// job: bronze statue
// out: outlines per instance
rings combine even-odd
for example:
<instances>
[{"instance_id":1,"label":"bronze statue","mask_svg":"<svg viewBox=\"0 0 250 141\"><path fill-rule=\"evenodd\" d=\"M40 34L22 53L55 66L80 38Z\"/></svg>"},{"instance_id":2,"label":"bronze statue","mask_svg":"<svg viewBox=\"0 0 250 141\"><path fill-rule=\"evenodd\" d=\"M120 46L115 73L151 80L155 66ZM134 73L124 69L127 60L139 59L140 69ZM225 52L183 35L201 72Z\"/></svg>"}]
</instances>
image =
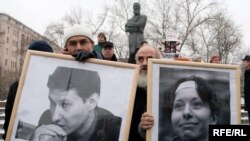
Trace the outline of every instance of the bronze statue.
<instances>
[{"instance_id":1,"label":"bronze statue","mask_svg":"<svg viewBox=\"0 0 250 141\"><path fill-rule=\"evenodd\" d=\"M134 13L133 11L134 15L131 19L130 18L127 22L125 26L125 31L130 33L129 36L129 54L135 53L138 49L140 47L140 43L144 40L144 37L143 32L147 21L147 17L145 15L141 15L140 12L140 4L138 3L134 3L133 7Z\"/></svg>"}]
</instances>

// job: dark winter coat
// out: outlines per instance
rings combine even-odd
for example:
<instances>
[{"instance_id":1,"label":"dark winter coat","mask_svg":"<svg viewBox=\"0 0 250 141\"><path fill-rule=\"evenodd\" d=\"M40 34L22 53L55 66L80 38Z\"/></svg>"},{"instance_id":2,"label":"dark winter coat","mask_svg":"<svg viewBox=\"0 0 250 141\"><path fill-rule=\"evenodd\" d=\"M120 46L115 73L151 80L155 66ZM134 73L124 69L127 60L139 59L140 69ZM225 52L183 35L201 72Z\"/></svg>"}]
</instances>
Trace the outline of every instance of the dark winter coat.
<instances>
[{"instance_id":1,"label":"dark winter coat","mask_svg":"<svg viewBox=\"0 0 250 141\"><path fill-rule=\"evenodd\" d=\"M115 54L113 54L112 59L111 57L110 61L117 61L117 58ZM108 60L110 59L105 59L102 54L103 60Z\"/></svg>"},{"instance_id":2,"label":"dark winter coat","mask_svg":"<svg viewBox=\"0 0 250 141\"><path fill-rule=\"evenodd\" d=\"M244 79L244 94L245 108L244 107L245 110L250 112L250 69L248 70L246 70L244 76L245 76Z\"/></svg>"},{"instance_id":3,"label":"dark winter coat","mask_svg":"<svg viewBox=\"0 0 250 141\"><path fill-rule=\"evenodd\" d=\"M133 112L132 117L130 131L129 137L129 141L144 141L144 140L140 135L138 131L138 127L141 119L142 114L145 112L146 112L147 93L147 90L144 88L137 87L135 99Z\"/></svg>"},{"instance_id":4,"label":"dark winter coat","mask_svg":"<svg viewBox=\"0 0 250 141\"><path fill-rule=\"evenodd\" d=\"M10 87L9 92L7 98L5 109L5 122L3 128L5 132L3 135L3 139L7 138L6 137L7 132L9 124L12 111L15 100L16 94L18 87L19 82L17 81L15 81Z\"/></svg>"}]
</instances>

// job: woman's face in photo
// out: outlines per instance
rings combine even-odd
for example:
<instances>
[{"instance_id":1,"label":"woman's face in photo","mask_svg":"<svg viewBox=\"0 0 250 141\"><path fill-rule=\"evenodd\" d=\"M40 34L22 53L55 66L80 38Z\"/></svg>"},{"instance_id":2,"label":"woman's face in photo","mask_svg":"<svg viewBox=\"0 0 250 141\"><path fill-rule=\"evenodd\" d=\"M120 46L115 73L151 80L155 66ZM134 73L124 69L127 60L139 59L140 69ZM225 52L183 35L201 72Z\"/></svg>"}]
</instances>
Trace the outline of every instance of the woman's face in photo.
<instances>
[{"instance_id":1,"label":"woman's face in photo","mask_svg":"<svg viewBox=\"0 0 250 141\"><path fill-rule=\"evenodd\" d=\"M183 88L176 93L176 97L174 101L172 114L171 119L173 128L176 133L177 136L183 141L183 140L187 141L195 139L207 138L208 131L209 125L213 120L212 116L211 115L211 111L208 103L204 103L199 96L195 88Z\"/></svg>"}]
</instances>

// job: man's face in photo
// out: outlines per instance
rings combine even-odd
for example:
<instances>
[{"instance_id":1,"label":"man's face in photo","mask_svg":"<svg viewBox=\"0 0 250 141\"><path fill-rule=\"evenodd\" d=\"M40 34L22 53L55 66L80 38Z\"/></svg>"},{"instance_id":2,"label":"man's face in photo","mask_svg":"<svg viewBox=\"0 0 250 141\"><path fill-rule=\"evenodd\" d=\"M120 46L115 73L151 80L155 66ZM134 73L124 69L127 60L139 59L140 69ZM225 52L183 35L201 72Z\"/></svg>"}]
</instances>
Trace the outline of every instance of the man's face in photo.
<instances>
[{"instance_id":1,"label":"man's face in photo","mask_svg":"<svg viewBox=\"0 0 250 141\"><path fill-rule=\"evenodd\" d=\"M93 102L92 102L87 98L86 100L82 100L82 98L78 95L76 90L75 89L71 89L67 91L65 91L51 90L49 94L50 106L51 113L52 117L52 122L57 125L64 129L67 134L69 134L77 130L85 125L87 120L88 120L90 111L93 110Z\"/></svg>"}]
</instances>

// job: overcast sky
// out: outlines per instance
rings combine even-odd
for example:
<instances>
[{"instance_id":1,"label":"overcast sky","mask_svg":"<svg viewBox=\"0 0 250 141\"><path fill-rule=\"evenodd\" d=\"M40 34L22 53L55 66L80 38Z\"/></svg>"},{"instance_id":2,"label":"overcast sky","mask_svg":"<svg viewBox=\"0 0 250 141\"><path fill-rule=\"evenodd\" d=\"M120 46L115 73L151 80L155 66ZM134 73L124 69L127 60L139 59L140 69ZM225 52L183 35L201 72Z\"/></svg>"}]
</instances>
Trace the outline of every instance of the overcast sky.
<instances>
[{"instance_id":1,"label":"overcast sky","mask_svg":"<svg viewBox=\"0 0 250 141\"><path fill-rule=\"evenodd\" d=\"M93 11L93 13L100 14L103 9L103 5L108 2L111 2L108 0L0 0L0 12L6 13L19 21L29 27L33 29L41 34L43 34L47 25L53 21L59 20L67 12L69 12L72 7L76 7L79 5L86 8L86 10ZM243 39L244 45L250 48L250 6L250 0L224 0L228 5L229 15L231 15L235 22L240 28L244 37Z\"/></svg>"}]
</instances>

